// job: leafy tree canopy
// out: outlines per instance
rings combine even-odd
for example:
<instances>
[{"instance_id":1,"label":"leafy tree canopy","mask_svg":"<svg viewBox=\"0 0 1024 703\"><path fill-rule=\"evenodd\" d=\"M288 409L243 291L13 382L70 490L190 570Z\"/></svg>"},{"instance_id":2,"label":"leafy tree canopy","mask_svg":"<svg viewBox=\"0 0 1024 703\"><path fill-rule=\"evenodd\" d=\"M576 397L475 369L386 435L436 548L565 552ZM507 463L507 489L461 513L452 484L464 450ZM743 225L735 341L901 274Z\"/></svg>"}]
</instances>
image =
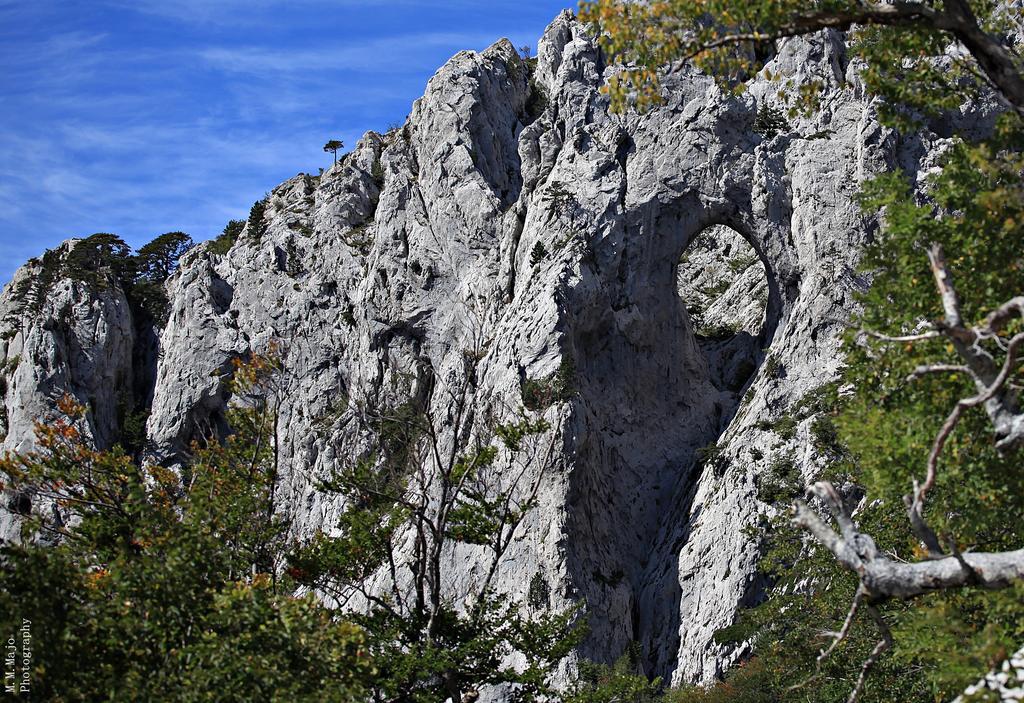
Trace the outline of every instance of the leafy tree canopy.
<instances>
[{"instance_id":1,"label":"leafy tree canopy","mask_svg":"<svg viewBox=\"0 0 1024 703\"><path fill-rule=\"evenodd\" d=\"M745 80L762 69L774 52L776 39L828 29L846 31L852 57L864 61L861 77L869 91L887 99L887 118L907 120L896 108L912 108L931 114L960 105L964 95L977 95L995 85L1004 101L1019 113L1024 107L1024 86L1017 57L1007 45L1020 12L991 0L925 0L921 2L862 2L858 0L819 0L811 4L802 0L667 0L655 2L628 2L621 0L586 0L581 3L581 19L594 23L602 34L602 44L609 53L630 66L612 77L606 89L618 109L632 102L646 108L661 101L659 71L688 61L718 78L725 87L741 93ZM780 84L796 106L810 108L822 86L814 81L799 86ZM961 42L968 50L951 56L946 50L952 42Z\"/></svg>"},{"instance_id":2,"label":"leafy tree canopy","mask_svg":"<svg viewBox=\"0 0 1024 703\"><path fill-rule=\"evenodd\" d=\"M42 700L311 701L359 701L372 670L362 630L328 610L312 595L294 596L292 585L278 578L266 556L282 541L288 524L272 509L276 470L266 437L273 423L267 405L242 405L229 412L235 433L227 443L194 446L195 460L182 475L154 465L141 466L119 451L97 452L84 443L75 426L84 409L65 399L60 406L70 420L38 427L41 451L0 459L0 472L8 485L30 490L37 510L25 524L23 542L0 548L0 617L5 631L16 632L26 618L33 622L32 694ZM235 390L244 393L258 386L265 371L242 364Z\"/></svg>"},{"instance_id":3,"label":"leafy tree canopy","mask_svg":"<svg viewBox=\"0 0 1024 703\"><path fill-rule=\"evenodd\" d=\"M194 245L190 236L182 232L169 232L158 237L138 250L135 257L137 278L154 282L163 281L170 277L177 269L179 259Z\"/></svg>"}]
</instances>

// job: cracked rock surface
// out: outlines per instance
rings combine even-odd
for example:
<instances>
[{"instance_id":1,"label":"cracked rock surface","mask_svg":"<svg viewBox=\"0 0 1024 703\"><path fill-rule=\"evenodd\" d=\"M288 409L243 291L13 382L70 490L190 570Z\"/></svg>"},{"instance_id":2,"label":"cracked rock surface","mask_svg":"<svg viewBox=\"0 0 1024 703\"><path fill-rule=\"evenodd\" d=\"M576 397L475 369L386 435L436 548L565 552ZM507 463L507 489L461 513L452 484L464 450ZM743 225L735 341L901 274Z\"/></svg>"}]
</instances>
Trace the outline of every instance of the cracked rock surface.
<instances>
[{"instance_id":1,"label":"cracked rock surface","mask_svg":"<svg viewBox=\"0 0 1024 703\"><path fill-rule=\"evenodd\" d=\"M370 133L322 176L298 175L273 189L266 208L267 232L258 239L248 230L223 256L202 245L188 253L167 285L172 310L160 336L146 451L151 460L175 464L194 437L223 429L231 360L278 343L288 370L287 398L281 410L283 495L302 534L333 526L339 506L314 485L342 460L338 443L359 403L397 404L418 396L442 419L452 412L449 391L461 382L466 350L483 350L471 401L475 415L509 419L522 410L521 383L572 368L572 395L543 410L562 450L498 575L497 588L519 600L537 573L550 584L553 608L585 597L592 630L581 654L609 662L639 641L646 673L678 683L711 681L741 652L715 643L712 635L764 594L755 569L757 552L743 530L768 508L756 498L755 479L775 457L792 456L807 478L816 463L805 420L785 439L768 428L808 393L836 376L841 332L865 283L855 272L863 246L877 226L853 200L865 178L896 165L915 171L943 142L927 135L903 141L878 123L873 99L864 95L838 33L786 41L771 64L773 75L826 84L821 110L768 137L752 130L757 111L776 101L777 86L757 78L741 98L722 93L707 76L685 71L666 80L666 104L646 114L610 115L600 87L609 72L592 39L568 13L548 26L532 66L504 39L482 52L459 52L433 76L404 126L385 134ZM122 290L87 291L74 281L58 280L36 312L15 295L18 281L37 274L30 263L0 297L0 360L5 376L0 432L5 450L31 447L32 420L53 416L55 397L68 391L89 407L88 427L98 445L108 445L118 437L116 389L132 376L133 323ZM472 553L460 553L448 570L452 583L468 584L481 577ZM712 336L694 328L697 308L701 325L727 329ZM715 445L714 461L700 461L698 449Z\"/></svg>"}]
</instances>

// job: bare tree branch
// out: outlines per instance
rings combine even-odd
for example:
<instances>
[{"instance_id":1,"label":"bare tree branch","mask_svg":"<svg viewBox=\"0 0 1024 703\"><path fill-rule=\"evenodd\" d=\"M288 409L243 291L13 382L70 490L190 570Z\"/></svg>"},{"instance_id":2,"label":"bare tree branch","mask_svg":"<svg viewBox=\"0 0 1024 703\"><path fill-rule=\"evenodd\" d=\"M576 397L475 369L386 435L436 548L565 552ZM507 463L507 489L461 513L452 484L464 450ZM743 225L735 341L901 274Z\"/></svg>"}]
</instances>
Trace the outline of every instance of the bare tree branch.
<instances>
[{"instance_id":1,"label":"bare tree branch","mask_svg":"<svg viewBox=\"0 0 1024 703\"><path fill-rule=\"evenodd\" d=\"M863 664L855 686L846 703L856 703L864 687L867 675L872 667L876 664L881 655L893 646L893 641L891 632L878 610L872 604L866 608L882 634L882 639L877 643L872 652Z\"/></svg>"},{"instance_id":2,"label":"bare tree branch","mask_svg":"<svg viewBox=\"0 0 1024 703\"><path fill-rule=\"evenodd\" d=\"M892 336L868 330L863 330L867 335L885 342L898 343L913 343L942 337L942 333L937 330L931 330L923 333L903 336Z\"/></svg>"},{"instance_id":3,"label":"bare tree branch","mask_svg":"<svg viewBox=\"0 0 1024 703\"><path fill-rule=\"evenodd\" d=\"M948 364L932 364L930 365L923 365L916 367L914 371L907 376L907 381L912 381L929 374L946 373L964 373L973 376L973 373L970 368L964 365Z\"/></svg>"},{"instance_id":4,"label":"bare tree branch","mask_svg":"<svg viewBox=\"0 0 1024 703\"><path fill-rule=\"evenodd\" d=\"M855 703L862 692L869 670L892 645L892 636L875 605L888 599L908 599L934 591L976 585L993 589L1004 588L1024 579L1024 549L1004 552L961 552L952 538L947 538L948 552L943 550L939 538L924 519L925 498L938 481L940 459L948 441L964 414L972 408L983 406L995 432L996 447L1003 451L1024 445L1024 414L1020 410L1017 393L1009 381L1020 370L1019 351L1024 345L1024 331L1007 339L999 335L1014 319L1024 319L1024 296L1015 297L996 308L978 326L965 325L960 301L940 245L933 245L927 253L945 316L927 333L902 337L871 334L884 341L910 343L943 337L949 341L962 363L921 365L908 376L909 381L931 373L966 373L972 378L977 393L958 401L937 432L926 461L923 481L914 480L912 492L904 498L911 530L928 551L929 559L908 563L879 552L872 538L858 530L837 491L829 482L818 482L807 488L807 496L820 500L834 520L839 532L801 499L794 503L793 521L833 554L838 562L858 575L859 586L844 624L833 636L834 641L818 658L819 666L847 636L862 602L883 635L864 664L848 702ZM991 342L1005 353L1000 364L980 343Z\"/></svg>"},{"instance_id":5,"label":"bare tree branch","mask_svg":"<svg viewBox=\"0 0 1024 703\"><path fill-rule=\"evenodd\" d=\"M821 651L817 659L817 663L820 670L820 665L833 653L840 644L846 640L860 606L865 599L866 593L862 588L858 588L853 599L849 612L842 626L839 631L827 633L833 639L832 643L825 649Z\"/></svg>"}]
</instances>

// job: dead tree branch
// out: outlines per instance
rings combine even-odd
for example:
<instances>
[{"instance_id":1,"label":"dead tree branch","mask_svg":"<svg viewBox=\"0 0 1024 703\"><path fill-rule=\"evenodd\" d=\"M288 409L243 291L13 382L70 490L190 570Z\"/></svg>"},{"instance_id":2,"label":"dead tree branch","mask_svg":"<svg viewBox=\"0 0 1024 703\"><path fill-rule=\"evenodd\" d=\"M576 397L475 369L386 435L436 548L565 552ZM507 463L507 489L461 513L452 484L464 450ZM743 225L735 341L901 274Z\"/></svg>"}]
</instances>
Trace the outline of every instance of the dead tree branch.
<instances>
[{"instance_id":1,"label":"dead tree branch","mask_svg":"<svg viewBox=\"0 0 1024 703\"><path fill-rule=\"evenodd\" d=\"M945 337L962 363L918 366L908 380L934 373L966 373L975 385L976 393L957 402L938 431L926 460L924 478L913 482L913 491L904 498L911 530L928 552L927 560L905 563L880 552L871 536L859 531L835 487L827 481L815 483L807 489L807 497L819 500L838 528L838 532L803 500L795 501L793 521L832 553L838 562L858 575L859 585L847 618L828 648L824 649L818 659L819 666L848 635L855 616L863 603L883 635L863 666L848 702L854 703L862 692L868 671L892 645L892 636L875 605L889 599L909 599L934 591L976 585L992 589L1004 588L1024 579L1024 549L1004 552L961 552L951 538L946 551L924 517L925 499L938 480L939 462L948 441L967 410L982 406L993 427L996 447L1003 452L1024 446L1024 418L1017 391L1009 381L1020 369L1019 352L1024 343L1024 331L1008 337L1001 334L1015 319L1024 319L1024 296L1015 297L996 308L979 325L969 326L964 320L961 304L941 247L934 244L927 253L943 310L943 319L932 324L933 329L922 334L897 337L871 333L872 337L888 342L911 343ZM1003 352L1001 362L989 350L994 346Z\"/></svg>"}]
</instances>

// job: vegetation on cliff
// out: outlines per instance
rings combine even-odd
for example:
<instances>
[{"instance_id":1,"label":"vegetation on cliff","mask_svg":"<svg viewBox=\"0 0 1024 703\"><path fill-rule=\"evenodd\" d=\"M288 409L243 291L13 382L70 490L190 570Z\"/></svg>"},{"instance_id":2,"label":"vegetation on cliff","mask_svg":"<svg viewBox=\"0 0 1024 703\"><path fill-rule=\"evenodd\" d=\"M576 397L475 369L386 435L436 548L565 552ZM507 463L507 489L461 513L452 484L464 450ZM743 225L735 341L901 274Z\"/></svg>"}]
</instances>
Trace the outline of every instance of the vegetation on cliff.
<instances>
[{"instance_id":1,"label":"vegetation on cliff","mask_svg":"<svg viewBox=\"0 0 1024 703\"><path fill-rule=\"evenodd\" d=\"M1022 204L1024 85L1021 57L1012 49L1014 10L987 1L901 2L748 2L744 1L628 3L615 0L584 2L584 17L598 24L606 50L633 65L613 78L607 89L615 107L648 107L662 101L658 67L689 60L716 75L726 89L742 93L745 78L761 70L774 53L776 39L829 29L845 31L866 88L881 98L879 109L886 124L907 133L971 102L1001 103L1002 115L986 135L956 134L920 197L903 172L887 173L867 183L862 200L867 213L880 213L881 232L865 257L864 269L874 280L845 346L849 361L843 380L855 392L823 405L819 435L831 446L820 452L820 481L807 489L811 505L797 499L792 514L766 515L750 529L763 548L762 572L771 585L765 602L741 614L737 624L719 633L719 641L752 650L719 686L686 694L685 700L920 701L947 700L1020 647L1024 639L1024 530L1024 493L1019 465L1024 438L1020 403L1024 268ZM791 116L816 109L821 83L811 80L799 85L779 79L780 96L791 104Z\"/></svg>"}]
</instances>

